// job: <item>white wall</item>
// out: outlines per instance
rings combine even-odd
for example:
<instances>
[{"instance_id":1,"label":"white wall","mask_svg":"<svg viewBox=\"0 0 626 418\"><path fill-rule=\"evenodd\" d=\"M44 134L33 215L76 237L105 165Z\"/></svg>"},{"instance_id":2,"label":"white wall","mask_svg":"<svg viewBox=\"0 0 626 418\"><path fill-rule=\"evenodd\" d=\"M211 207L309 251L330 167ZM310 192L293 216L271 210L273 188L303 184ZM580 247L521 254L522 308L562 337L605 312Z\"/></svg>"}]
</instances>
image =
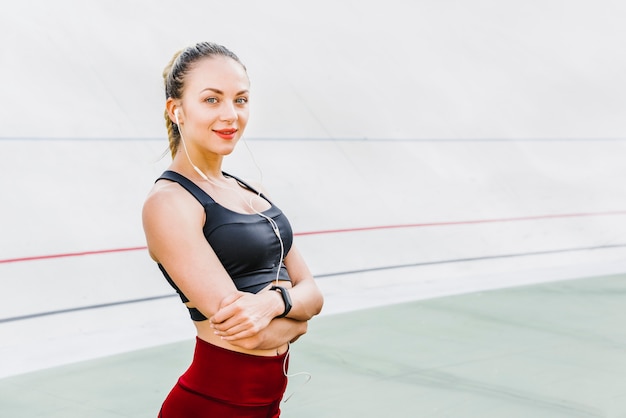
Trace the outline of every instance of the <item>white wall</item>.
<instances>
[{"instance_id":1,"label":"white wall","mask_svg":"<svg viewBox=\"0 0 626 418\"><path fill-rule=\"evenodd\" d=\"M619 0L581 1L551 0L517 2L492 0L472 1L337 1L295 2L284 0L222 2L213 0L159 1L2 0L0 34L3 44L0 64L4 81L0 86L0 94L5 104L0 118L3 137L162 137L161 118L162 99L160 71L176 49L199 40L213 40L232 47L248 65L254 88L255 119L248 134L252 137L369 138L588 138L624 137L625 58L624 54L626 5Z\"/></svg>"},{"instance_id":2,"label":"white wall","mask_svg":"<svg viewBox=\"0 0 626 418\"><path fill-rule=\"evenodd\" d=\"M262 179L299 232L405 224L453 222L570 214L605 214L489 223L476 223L301 236L296 238L315 274L322 275L372 268L370 272L319 278L327 297L325 313L487 288L626 271L626 166L625 77L626 7L622 2L546 1L509 2L485 1L287 2L43 1L1 2L0 35L4 45L0 58L2 110L0 117L0 187L3 193L0 221L0 259L144 246L139 210L150 185L168 163L158 157L167 148L162 121L161 69L176 49L198 40L215 40L232 48L246 62L253 84L253 113L247 141L262 169ZM18 358L4 375L188 337L192 331L179 302L173 299L0 323L0 354ZM0 319L172 293L144 251L0 264ZM261 179L244 147L238 149L226 168L245 177ZM48 351L33 354L24 347L44 341ZM499 259L489 257L507 254L517 256Z\"/></svg>"}]
</instances>

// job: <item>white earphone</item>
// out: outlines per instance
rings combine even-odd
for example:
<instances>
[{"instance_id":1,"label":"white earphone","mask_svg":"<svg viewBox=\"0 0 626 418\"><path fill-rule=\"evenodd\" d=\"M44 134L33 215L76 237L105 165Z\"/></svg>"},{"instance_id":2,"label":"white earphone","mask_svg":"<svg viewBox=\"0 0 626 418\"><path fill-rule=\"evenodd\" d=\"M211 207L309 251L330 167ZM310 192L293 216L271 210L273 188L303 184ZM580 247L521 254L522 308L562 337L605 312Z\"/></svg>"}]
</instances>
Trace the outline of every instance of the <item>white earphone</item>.
<instances>
[{"instance_id":1,"label":"white earphone","mask_svg":"<svg viewBox=\"0 0 626 418\"><path fill-rule=\"evenodd\" d=\"M174 113L175 119L178 126L178 130L183 147L185 153L189 162L193 168L204 180L214 184L192 161L187 150L186 144L183 136L179 121L179 115L178 117L179 110L175 108Z\"/></svg>"}]
</instances>

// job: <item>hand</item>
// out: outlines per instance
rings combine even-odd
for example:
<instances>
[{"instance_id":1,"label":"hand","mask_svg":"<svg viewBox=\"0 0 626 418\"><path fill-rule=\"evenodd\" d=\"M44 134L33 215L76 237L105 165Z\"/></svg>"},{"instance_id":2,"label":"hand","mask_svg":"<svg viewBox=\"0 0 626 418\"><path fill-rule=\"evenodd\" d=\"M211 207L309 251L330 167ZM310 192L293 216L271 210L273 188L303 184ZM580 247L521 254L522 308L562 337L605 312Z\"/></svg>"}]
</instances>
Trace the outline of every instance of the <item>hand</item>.
<instances>
[{"instance_id":1,"label":"hand","mask_svg":"<svg viewBox=\"0 0 626 418\"><path fill-rule=\"evenodd\" d=\"M283 346L289 342L294 343L299 337L307 332L308 325L306 321L299 321L286 318L279 318L271 321L268 326L253 337L239 339L233 341L229 341L230 344L246 349L251 350L259 349L264 350L272 349Z\"/></svg>"},{"instance_id":2,"label":"hand","mask_svg":"<svg viewBox=\"0 0 626 418\"><path fill-rule=\"evenodd\" d=\"M271 321L281 312L277 313L276 312L282 303L282 299L278 292L270 291L264 291L256 294L241 292L236 292L226 297L221 301L219 309L210 319L211 326L214 330L216 335L227 341L231 341L253 337L268 326Z\"/></svg>"}]
</instances>

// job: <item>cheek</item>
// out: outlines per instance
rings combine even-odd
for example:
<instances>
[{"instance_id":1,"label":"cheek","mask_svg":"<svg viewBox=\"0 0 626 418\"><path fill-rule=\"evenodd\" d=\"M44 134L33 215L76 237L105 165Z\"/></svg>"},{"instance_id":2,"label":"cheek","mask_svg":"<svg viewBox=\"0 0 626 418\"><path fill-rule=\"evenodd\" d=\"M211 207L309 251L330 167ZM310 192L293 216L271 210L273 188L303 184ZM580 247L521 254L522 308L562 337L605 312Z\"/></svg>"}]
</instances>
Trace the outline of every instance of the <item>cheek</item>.
<instances>
[{"instance_id":1,"label":"cheek","mask_svg":"<svg viewBox=\"0 0 626 418\"><path fill-rule=\"evenodd\" d=\"M249 112L250 111L247 110L239 112L238 119L239 119L239 123L244 125L247 123L249 116Z\"/></svg>"},{"instance_id":2,"label":"cheek","mask_svg":"<svg viewBox=\"0 0 626 418\"><path fill-rule=\"evenodd\" d=\"M203 111L198 111L193 113L192 118L191 118L195 124L199 126L203 126L212 123L216 118L217 117L215 112Z\"/></svg>"}]
</instances>

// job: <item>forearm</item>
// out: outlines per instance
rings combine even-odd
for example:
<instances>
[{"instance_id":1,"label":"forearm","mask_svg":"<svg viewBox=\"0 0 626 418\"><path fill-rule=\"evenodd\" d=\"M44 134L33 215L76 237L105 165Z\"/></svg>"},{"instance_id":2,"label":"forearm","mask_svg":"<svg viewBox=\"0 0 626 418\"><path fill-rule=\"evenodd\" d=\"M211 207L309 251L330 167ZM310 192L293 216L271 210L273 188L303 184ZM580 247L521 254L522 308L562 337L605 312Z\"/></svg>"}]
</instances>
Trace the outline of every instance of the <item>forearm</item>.
<instances>
[{"instance_id":1,"label":"forearm","mask_svg":"<svg viewBox=\"0 0 626 418\"><path fill-rule=\"evenodd\" d=\"M220 304L220 309L210 318L216 333L225 339L234 341L255 338L260 334L265 340L265 334L261 334L269 325L273 324L267 334L267 341L277 341L272 337L273 331L281 322L274 323L279 316L286 314L286 318L302 322L306 322L321 311L323 303L323 297L315 282L311 273L297 250L293 247L284 261L292 283L291 287L284 285L285 289L270 290L269 285L267 290L254 294L239 293L224 298ZM278 334L284 333L283 341L289 341L297 336L297 332L305 333L306 328L302 331L297 331L292 335L288 330L281 330Z\"/></svg>"},{"instance_id":2,"label":"forearm","mask_svg":"<svg viewBox=\"0 0 626 418\"><path fill-rule=\"evenodd\" d=\"M288 290L292 303L292 308L287 317L293 319L301 321L307 321L320 312L323 304L323 297L313 279L313 278L296 283L293 287Z\"/></svg>"},{"instance_id":3,"label":"forearm","mask_svg":"<svg viewBox=\"0 0 626 418\"><path fill-rule=\"evenodd\" d=\"M308 325L306 321L300 321L287 318L279 318L271 321L269 325L252 337L228 341L232 344L247 349L273 349L285 345L286 343L293 342L306 333Z\"/></svg>"}]
</instances>

